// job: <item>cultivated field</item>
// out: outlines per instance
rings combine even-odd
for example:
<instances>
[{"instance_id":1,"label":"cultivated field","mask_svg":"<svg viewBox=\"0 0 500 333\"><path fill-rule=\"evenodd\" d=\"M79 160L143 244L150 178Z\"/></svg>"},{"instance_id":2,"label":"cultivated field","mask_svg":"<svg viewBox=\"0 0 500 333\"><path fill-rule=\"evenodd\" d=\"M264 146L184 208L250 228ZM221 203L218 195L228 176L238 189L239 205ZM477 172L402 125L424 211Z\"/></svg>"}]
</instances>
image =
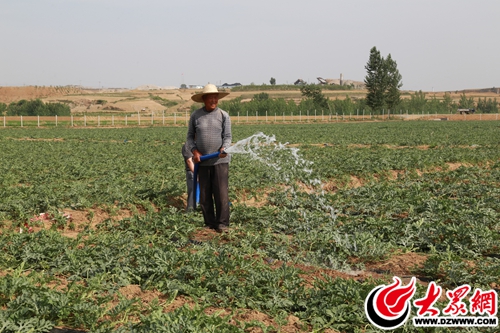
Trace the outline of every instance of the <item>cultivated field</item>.
<instances>
[{"instance_id":1,"label":"cultivated field","mask_svg":"<svg viewBox=\"0 0 500 333\"><path fill-rule=\"evenodd\" d=\"M269 165L242 154L234 154L230 168L231 227L228 234L218 234L204 228L201 213L184 214L185 184L181 147L186 135L185 126L109 128L60 127L47 129L34 127L0 128L0 332L58 332L69 329L87 332L371 332L381 331L369 323L363 310L367 294L378 285L392 283L395 275L408 284L412 276L417 278L416 299L424 296L430 281L448 290L467 284L474 288L499 291L500 261L500 121L422 121L238 124L233 120L234 143L260 131L288 144L285 149L263 146L261 155ZM409 321L395 332L453 332L456 328L417 328ZM443 311L448 303L444 294L434 306ZM497 328L471 328L466 331L497 332ZM297 164L290 148L299 149Z\"/></svg>"}]
</instances>

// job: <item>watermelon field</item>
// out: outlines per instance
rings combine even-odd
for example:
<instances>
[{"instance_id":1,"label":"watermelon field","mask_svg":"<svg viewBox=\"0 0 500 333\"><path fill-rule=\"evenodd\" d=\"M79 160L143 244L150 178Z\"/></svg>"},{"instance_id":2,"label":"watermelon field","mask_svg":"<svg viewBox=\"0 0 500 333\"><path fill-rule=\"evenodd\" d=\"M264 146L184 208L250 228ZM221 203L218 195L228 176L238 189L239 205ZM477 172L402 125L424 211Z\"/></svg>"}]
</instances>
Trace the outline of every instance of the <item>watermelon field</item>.
<instances>
[{"instance_id":1,"label":"watermelon field","mask_svg":"<svg viewBox=\"0 0 500 333\"><path fill-rule=\"evenodd\" d=\"M417 284L415 298L423 298L431 281L448 291L464 285L500 293L500 121L388 121L381 122L233 125L233 143L260 132L277 140L258 149L258 156L233 153L230 168L231 225L228 233L220 234L205 228L200 212L185 213L186 185L181 149L186 135L186 127L72 128L0 128L0 333L23 332L342 332L382 332L366 319L364 303L375 286L391 284L396 275L406 283L415 276ZM498 332L499 327L415 327L410 320L393 332ZM449 302L444 295L433 305L442 311Z\"/></svg>"}]
</instances>

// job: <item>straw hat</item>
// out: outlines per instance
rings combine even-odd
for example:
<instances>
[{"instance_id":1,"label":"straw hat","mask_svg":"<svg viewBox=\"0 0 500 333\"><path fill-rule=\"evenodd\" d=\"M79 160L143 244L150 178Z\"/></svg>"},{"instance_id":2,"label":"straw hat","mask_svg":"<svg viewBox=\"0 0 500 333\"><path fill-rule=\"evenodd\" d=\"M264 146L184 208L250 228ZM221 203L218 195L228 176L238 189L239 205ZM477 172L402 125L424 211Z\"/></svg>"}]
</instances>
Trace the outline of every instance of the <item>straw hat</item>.
<instances>
[{"instance_id":1,"label":"straw hat","mask_svg":"<svg viewBox=\"0 0 500 333\"><path fill-rule=\"evenodd\" d=\"M208 84L202 89L204 90L200 93L195 94L190 98L194 101L199 103L203 103L203 96L209 94L214 94L214 93L218 94L219 99L220 99L230 94L227 92L219 92L217 88L214 84Z\"/></svg>"}]
</instances>

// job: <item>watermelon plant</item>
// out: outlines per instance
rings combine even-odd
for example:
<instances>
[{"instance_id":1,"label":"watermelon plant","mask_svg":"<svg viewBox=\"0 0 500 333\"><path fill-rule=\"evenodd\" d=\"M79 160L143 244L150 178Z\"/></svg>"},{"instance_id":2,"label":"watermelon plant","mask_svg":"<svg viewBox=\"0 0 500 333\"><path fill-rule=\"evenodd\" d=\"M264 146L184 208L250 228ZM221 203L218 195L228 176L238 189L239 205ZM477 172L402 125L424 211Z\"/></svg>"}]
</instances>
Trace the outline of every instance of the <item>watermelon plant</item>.
<instances>
[{"instance_id":1,"label":"watermelon plant","mask_svg":"<svg viewBox=\"0 0 500 333\"><path fill-rule=\"evenodd\" d=\"M335 124L233 126L234 142L260 132L275 136L287 149L262 149L277 168L244 154L234 154L230 168L231 229L226 235L204 230L201 212L185 213L185 182L181 147L185 139L186 128L127 128L105 129L54 128L3 129L0 136L0 332L48 332L54 328L101 332L375 332L364 314L364 300L375 285L386 284L399 274L417 276L419 283L416 297L424 297L426 282L435 281L448 290L464 284L485 290L498 289L500 272L499 244L500 238L500 158L498 124L494 122L378 122L373 123ZM416 328L409 322L395 332L452 332L450 328ZM495 332L494 328L465 331Z\"/></svg>"}]
</instances>

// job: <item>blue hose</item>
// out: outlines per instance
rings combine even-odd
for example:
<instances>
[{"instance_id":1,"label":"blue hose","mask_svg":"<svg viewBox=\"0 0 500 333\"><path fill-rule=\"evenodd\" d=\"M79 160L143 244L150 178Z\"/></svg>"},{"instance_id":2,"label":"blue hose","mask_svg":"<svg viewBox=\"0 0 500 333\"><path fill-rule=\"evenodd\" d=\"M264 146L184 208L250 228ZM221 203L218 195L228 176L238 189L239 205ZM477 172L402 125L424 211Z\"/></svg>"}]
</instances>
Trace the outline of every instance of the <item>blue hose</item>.
<instances>
[{"instance_id":1,"label":"blue hose","mask_svg":"<svg viewBox=\"0 0 500 333\"><path fill-rule=\"evenodd\" d=\"M193 178L193 197L195 201L194 203L194 207L196 210L196 207L199 201L199 194L198 196L199 187L197 174L198 174L199 163L195 163L194 167ZM200 157L200 162L214 158L216 158L219 156L220 152L215 152L210 154L204 155Z\"/></svg>"}]
</instances>

